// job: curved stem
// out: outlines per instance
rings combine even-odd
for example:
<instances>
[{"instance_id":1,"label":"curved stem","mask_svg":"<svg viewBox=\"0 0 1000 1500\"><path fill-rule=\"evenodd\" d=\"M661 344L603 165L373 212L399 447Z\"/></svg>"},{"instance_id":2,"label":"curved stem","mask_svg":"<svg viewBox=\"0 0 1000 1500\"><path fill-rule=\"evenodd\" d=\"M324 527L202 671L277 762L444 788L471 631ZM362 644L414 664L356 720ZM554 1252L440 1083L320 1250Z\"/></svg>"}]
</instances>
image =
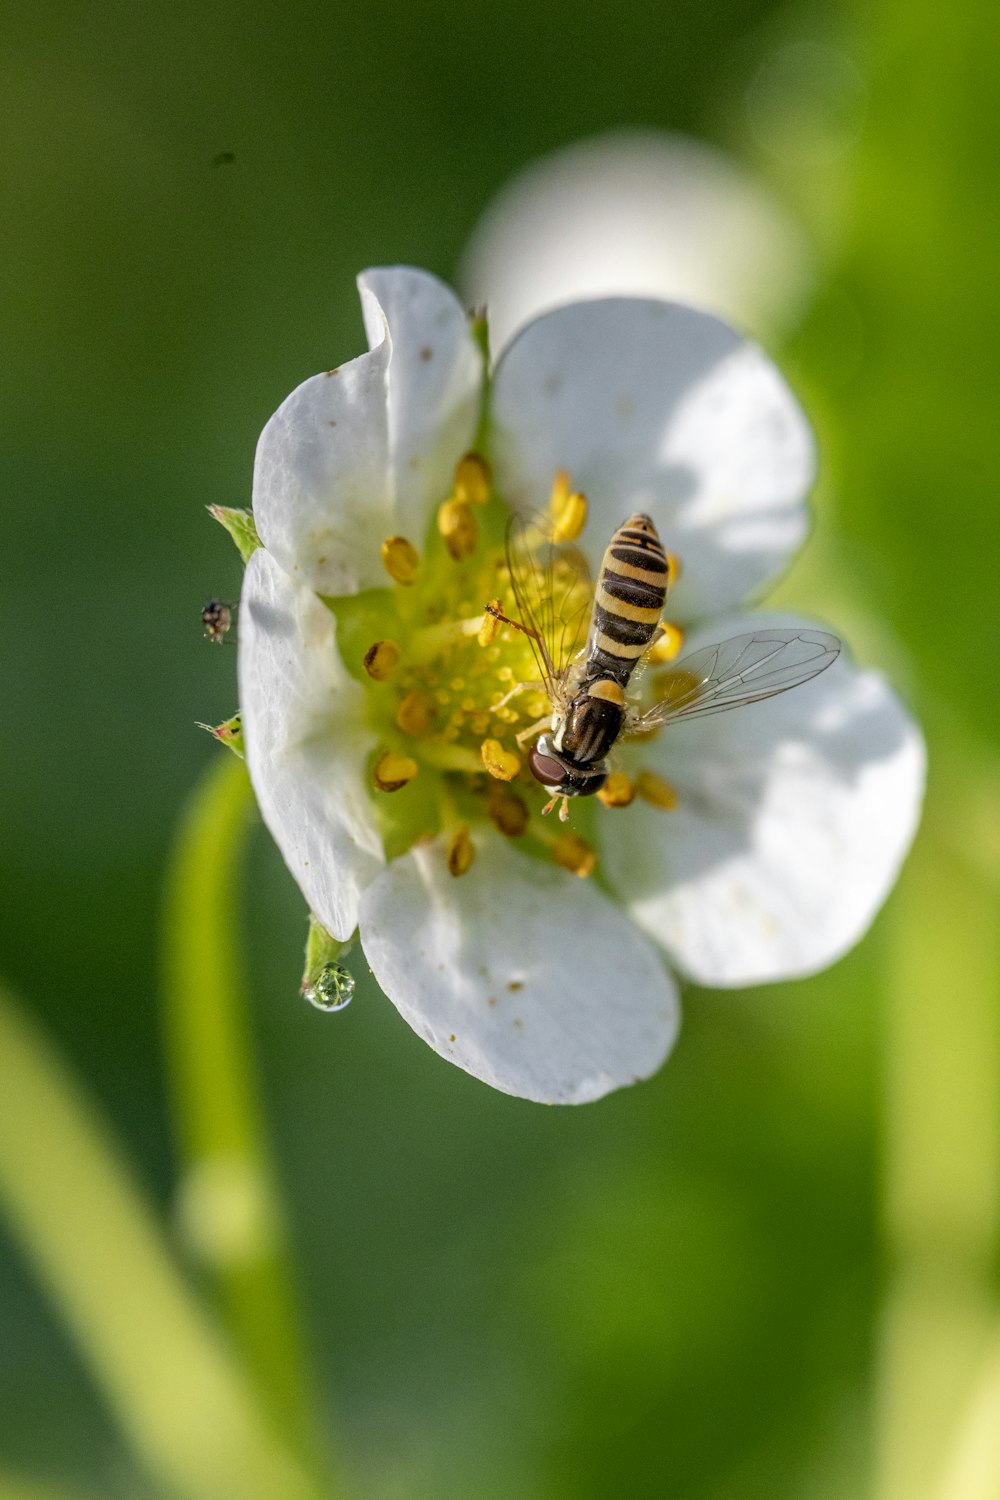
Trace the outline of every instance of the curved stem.
<instances>
[{"instance_id":1,"label":"curved stem","mask_svg":"<svg viewBox=\"0 0 1000 1500\"><path fill-rule=\"evenodd\" d=\"M163 969L166 1037L181 1165L180 1213L188 1238L213 1273L229 1326L261 1397L285 1439L313 1469L317 1451L312 1395L293 1290L283 1210L267 1141L253 1058L244 969L239 941L238 889L254 801L243 762L228 755L217 758L192 798L181 823L169 871L166 890Z\"/></svg>"},{"instance_id":2,"label":"curved stem","mask_svg":"<svg viewBox=\"0 0 1000 1500\"><path fill-rule=\"evenodd\" d=\"M932 803L926 827L897 893L888 1009L886 1158L884 1192L884 1225L893 1262L882 1329L878 1495L881 1500L990 1500L1000 1492L1000 1360L994 1340L997 1314L993 1270L1000 1233L1000 1019L996 1007L998 968L995 894L968 861L957 857L934 826Z\"/></svg>"},{"instance_id":3,"label":"curved stem","mask_svg":"<svg viewBox=\"0 0 1000 1500\"><path fill-rule=\"evenodd\" d=\"M101 1119L49 1043L0 990L0 1201L35 1273L40 1277L139 1458L165 1491L180 1500L319 1500L320 1491L288 1447L276 1436L252 1388L219 1331L186 1284L168 1250L156 1217Z\"/></svg>"}]
</instances>

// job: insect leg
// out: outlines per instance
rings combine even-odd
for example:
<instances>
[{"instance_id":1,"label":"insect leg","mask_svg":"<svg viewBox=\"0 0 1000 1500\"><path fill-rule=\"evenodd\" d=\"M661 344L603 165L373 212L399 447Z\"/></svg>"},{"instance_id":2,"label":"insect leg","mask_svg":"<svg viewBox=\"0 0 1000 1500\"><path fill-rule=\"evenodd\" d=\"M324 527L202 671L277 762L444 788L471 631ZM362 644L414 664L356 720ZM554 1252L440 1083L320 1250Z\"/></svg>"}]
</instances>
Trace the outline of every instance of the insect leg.
<instances>
[{"instance_id":1,"label":"insect leg","mask_svg":"<svg viewBox=\"0 0 1000 1500\"><path fill-rule=\"evenodd\" d=\"M490 705L490 711L495 712L505 706L516 696L521 692L529 688L544 689L545 684L537 680L526 680L518 683L513 687L498 701Z\"/></svg>"},{"instance_id":2,"label":"insect leg","mask_svg":"<svg viewBox=\"0 0 1000 1500\"><path fill-rule=\"evenodd\" d=\"M551 727L551 715L542 718L519 732L515 737L519 748L523 748L524 743L533 736L538 734Z\"/></svg>"},{"instance_id":3,"label":"insect leg","mask_svg":"<svg viewBox=\"0 0 1000 1500\"><path fill-rule=\"evenodd\" d=\"M497 606L490 602L485 607L485 612L500 622L505 623L528 636L544 647L541 636L538 631L523 624L503 614Z\"/></svg>"}]
</instances>

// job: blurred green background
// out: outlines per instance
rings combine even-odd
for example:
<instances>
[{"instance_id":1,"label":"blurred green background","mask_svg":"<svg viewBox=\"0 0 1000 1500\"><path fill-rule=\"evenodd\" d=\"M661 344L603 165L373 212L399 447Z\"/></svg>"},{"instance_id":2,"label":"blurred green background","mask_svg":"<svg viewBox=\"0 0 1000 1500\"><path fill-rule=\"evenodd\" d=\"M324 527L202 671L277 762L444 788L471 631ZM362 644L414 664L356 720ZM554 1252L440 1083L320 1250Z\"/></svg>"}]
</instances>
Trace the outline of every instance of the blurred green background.
<instances>
[{"instance_id":1,"label":"blurred green background","mask_svg":"<svg viewBox=\"0 0 1000 1500\"><path fill-rule=\"evenodd\" d=\"M508 176L540 153L615 124L670 127L718 143L763 174L805 222L818 259L817 293L779 358L815 420L825 461L815 547L783 587L785 599L842 623L861 658L887 669L928 730L932 778L925 825L907 873L869 938L834 970L812 981L738 994L689 993L678 1052L654 1081L582 1110L547 1110L495 1094L437 1059L373 990L336 1018L312 1012L297 995L304 927L301 899L265 836L254 836L246 894L254 1052L281 1185L310 1362L306 1396L337 1448L340 1493L381 1500L675 1496L688 1500L988 1500L1000 1493L1000 1299L996 1298L1000 1115L997 997L998 395L1000 26L992 3L773 4L765 0L467 5L452 1L78 6L8 0L0 46L2 590L4 749L1 972L103 1113L146 1188L191 1285L213 1307L216 1281L187 1246L177 1218L178 1157L163 1039L159 957L164 867L184 801L219 750L191 726L235 709L235 653L205 646L197 612L210 595L237 596L240 560L203 507L247 504L255 441L266 418L295 383L363 348L353 275L365 265L405 260L450 277L477 217ZM0 1231L0 1498L171 1494L107 1405L91 1352L74 1340L21 1232ZM778 134L759 129L759 79L787 44L810 43L848 60L858 85L848 104L821 72L794 80ZM27 1115L18 1128L40 1144L53 1117ZM121 1296L112 1268L101 1296Z\"/></svg>"}]
</instances>

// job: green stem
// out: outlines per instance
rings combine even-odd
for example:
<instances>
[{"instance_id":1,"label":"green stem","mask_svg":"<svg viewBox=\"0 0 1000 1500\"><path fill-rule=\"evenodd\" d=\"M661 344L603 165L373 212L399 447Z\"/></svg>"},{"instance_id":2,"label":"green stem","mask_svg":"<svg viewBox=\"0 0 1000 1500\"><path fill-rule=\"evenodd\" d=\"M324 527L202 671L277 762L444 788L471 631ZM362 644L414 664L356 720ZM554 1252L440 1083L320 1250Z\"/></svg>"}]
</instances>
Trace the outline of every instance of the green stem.
<instances>
[{"instance_id":1,"label":"green stem","mask_svg":"<svg viewBox=\"0 0 1000 1500\"><path fill-rule=\"evenodd\" d=\"M253 1058L239 930L237 891L254 801L244 765L230 756L218 757L191 800L180 828L167 880L164 957L165 1022L182 1172L180 1210L188 1238L214 1274L227 1320L260 1395L282 1435L310 1467L315 1468L317 1450L312 1393L295 1303L282 1204L268 1148Z\"/></svg>"},{"instance_id":2,"label":"green stem","mask_svg":"<svg viewBox=\"0 0 1000 1500\"><path fill-rule=\"evenodd\" d=\"M185 1283L166 1248L157 1220L104 1124L50 1045L0 991L0 1201L32 1267L43 1282L139 1458L166 1493L179 1500L317 1500L320 1493L286 1446L274 1435L252 1389L216 1327Z\"/></svg>"},{"instance_id":3,"label":"green stem","mask_svg":"<svg viewBox=\"0 0 1000 1500\"><path fill-rule=\"evenodd\" d=\"M893 1261L883 1325L879 1427L879 1500L993 1500L1000 1492L1000 1442L988 1438L1000 1432L1000 1386L993 1267L998 1244L1000 1169L1000 1031L995 894L968 860L956 856L931 820L897 893L887 1032L887 1123L884 1207L885 1229ZM983 1441L983 1407L992 1408L992 1425Z\"/></svg>"}]
</instances>

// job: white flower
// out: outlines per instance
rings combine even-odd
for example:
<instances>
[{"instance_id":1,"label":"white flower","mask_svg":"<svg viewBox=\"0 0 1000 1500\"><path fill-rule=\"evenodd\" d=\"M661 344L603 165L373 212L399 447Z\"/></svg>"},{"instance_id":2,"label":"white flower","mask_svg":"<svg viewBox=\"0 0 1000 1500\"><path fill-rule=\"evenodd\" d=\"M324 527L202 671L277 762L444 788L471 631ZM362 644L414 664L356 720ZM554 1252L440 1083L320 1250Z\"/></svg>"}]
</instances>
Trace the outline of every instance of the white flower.
<instances>
[{"instance_id":1,"label":"white flower","mask_svg":"<svg viewBox=\"0 0 1000 1500\"><path fill-rule=\"evenodd\" d=\"M473 303L489 301L491 333L502 344L537 314L567 302L612 295L659 297L699 305L763 337L794 327L813 283L812 253L805 232L763 180L738 161L702 141L663 131L616 130L566 146L533 162L502 187L477 224L461 264L460 287Z\"/></svg>"},{"instance_id":2,"label":"white flower","mask_svg":"<svg viewBox=\"0 0 1000 1500\"><path fill-rule=\"evenodd\" d=\"M490 711L515 681L534 675L524 637L508 627L493 642L476 638L492 593L510 606L502 543L507 507L544 508L560 470L589 498L589 522L580 543L595 567L612 532L635 509L647 511L684 568L667 610L694 647L747 629L740 607L775 577L804 538L814 458L809 430L789 390L761 351L711 315L654 300L614 300L569 306L530 324L496 362L483 418L484 365L475 333L453 293L427 273L401 268L367 272L360 280L370 352L297 388L265 427L257 452L253 506L263 546L248 562L240 618L239 674L247 759L262 814L316 917L340 940L358 934L376 979L407 1021L441 1055L505 1092L548 1102L584 1102L654 1072L672 1047L679 1021L675 970L703 984L736 985L807 974L833 961L861 937L891 885L915 828L923 777L923 741L883 680L840 659L816 680L772 701L677 727L621 748L620 766L654 797L668 779L678 804L673 812L638 798L628 808L574 803L572 832L538 815L545 794L535 782L494 779L516 769L517 704ZM484 504L486 469L465 454L486 442L492 467L492 497Z\"/></svg>"}]
</instances>

